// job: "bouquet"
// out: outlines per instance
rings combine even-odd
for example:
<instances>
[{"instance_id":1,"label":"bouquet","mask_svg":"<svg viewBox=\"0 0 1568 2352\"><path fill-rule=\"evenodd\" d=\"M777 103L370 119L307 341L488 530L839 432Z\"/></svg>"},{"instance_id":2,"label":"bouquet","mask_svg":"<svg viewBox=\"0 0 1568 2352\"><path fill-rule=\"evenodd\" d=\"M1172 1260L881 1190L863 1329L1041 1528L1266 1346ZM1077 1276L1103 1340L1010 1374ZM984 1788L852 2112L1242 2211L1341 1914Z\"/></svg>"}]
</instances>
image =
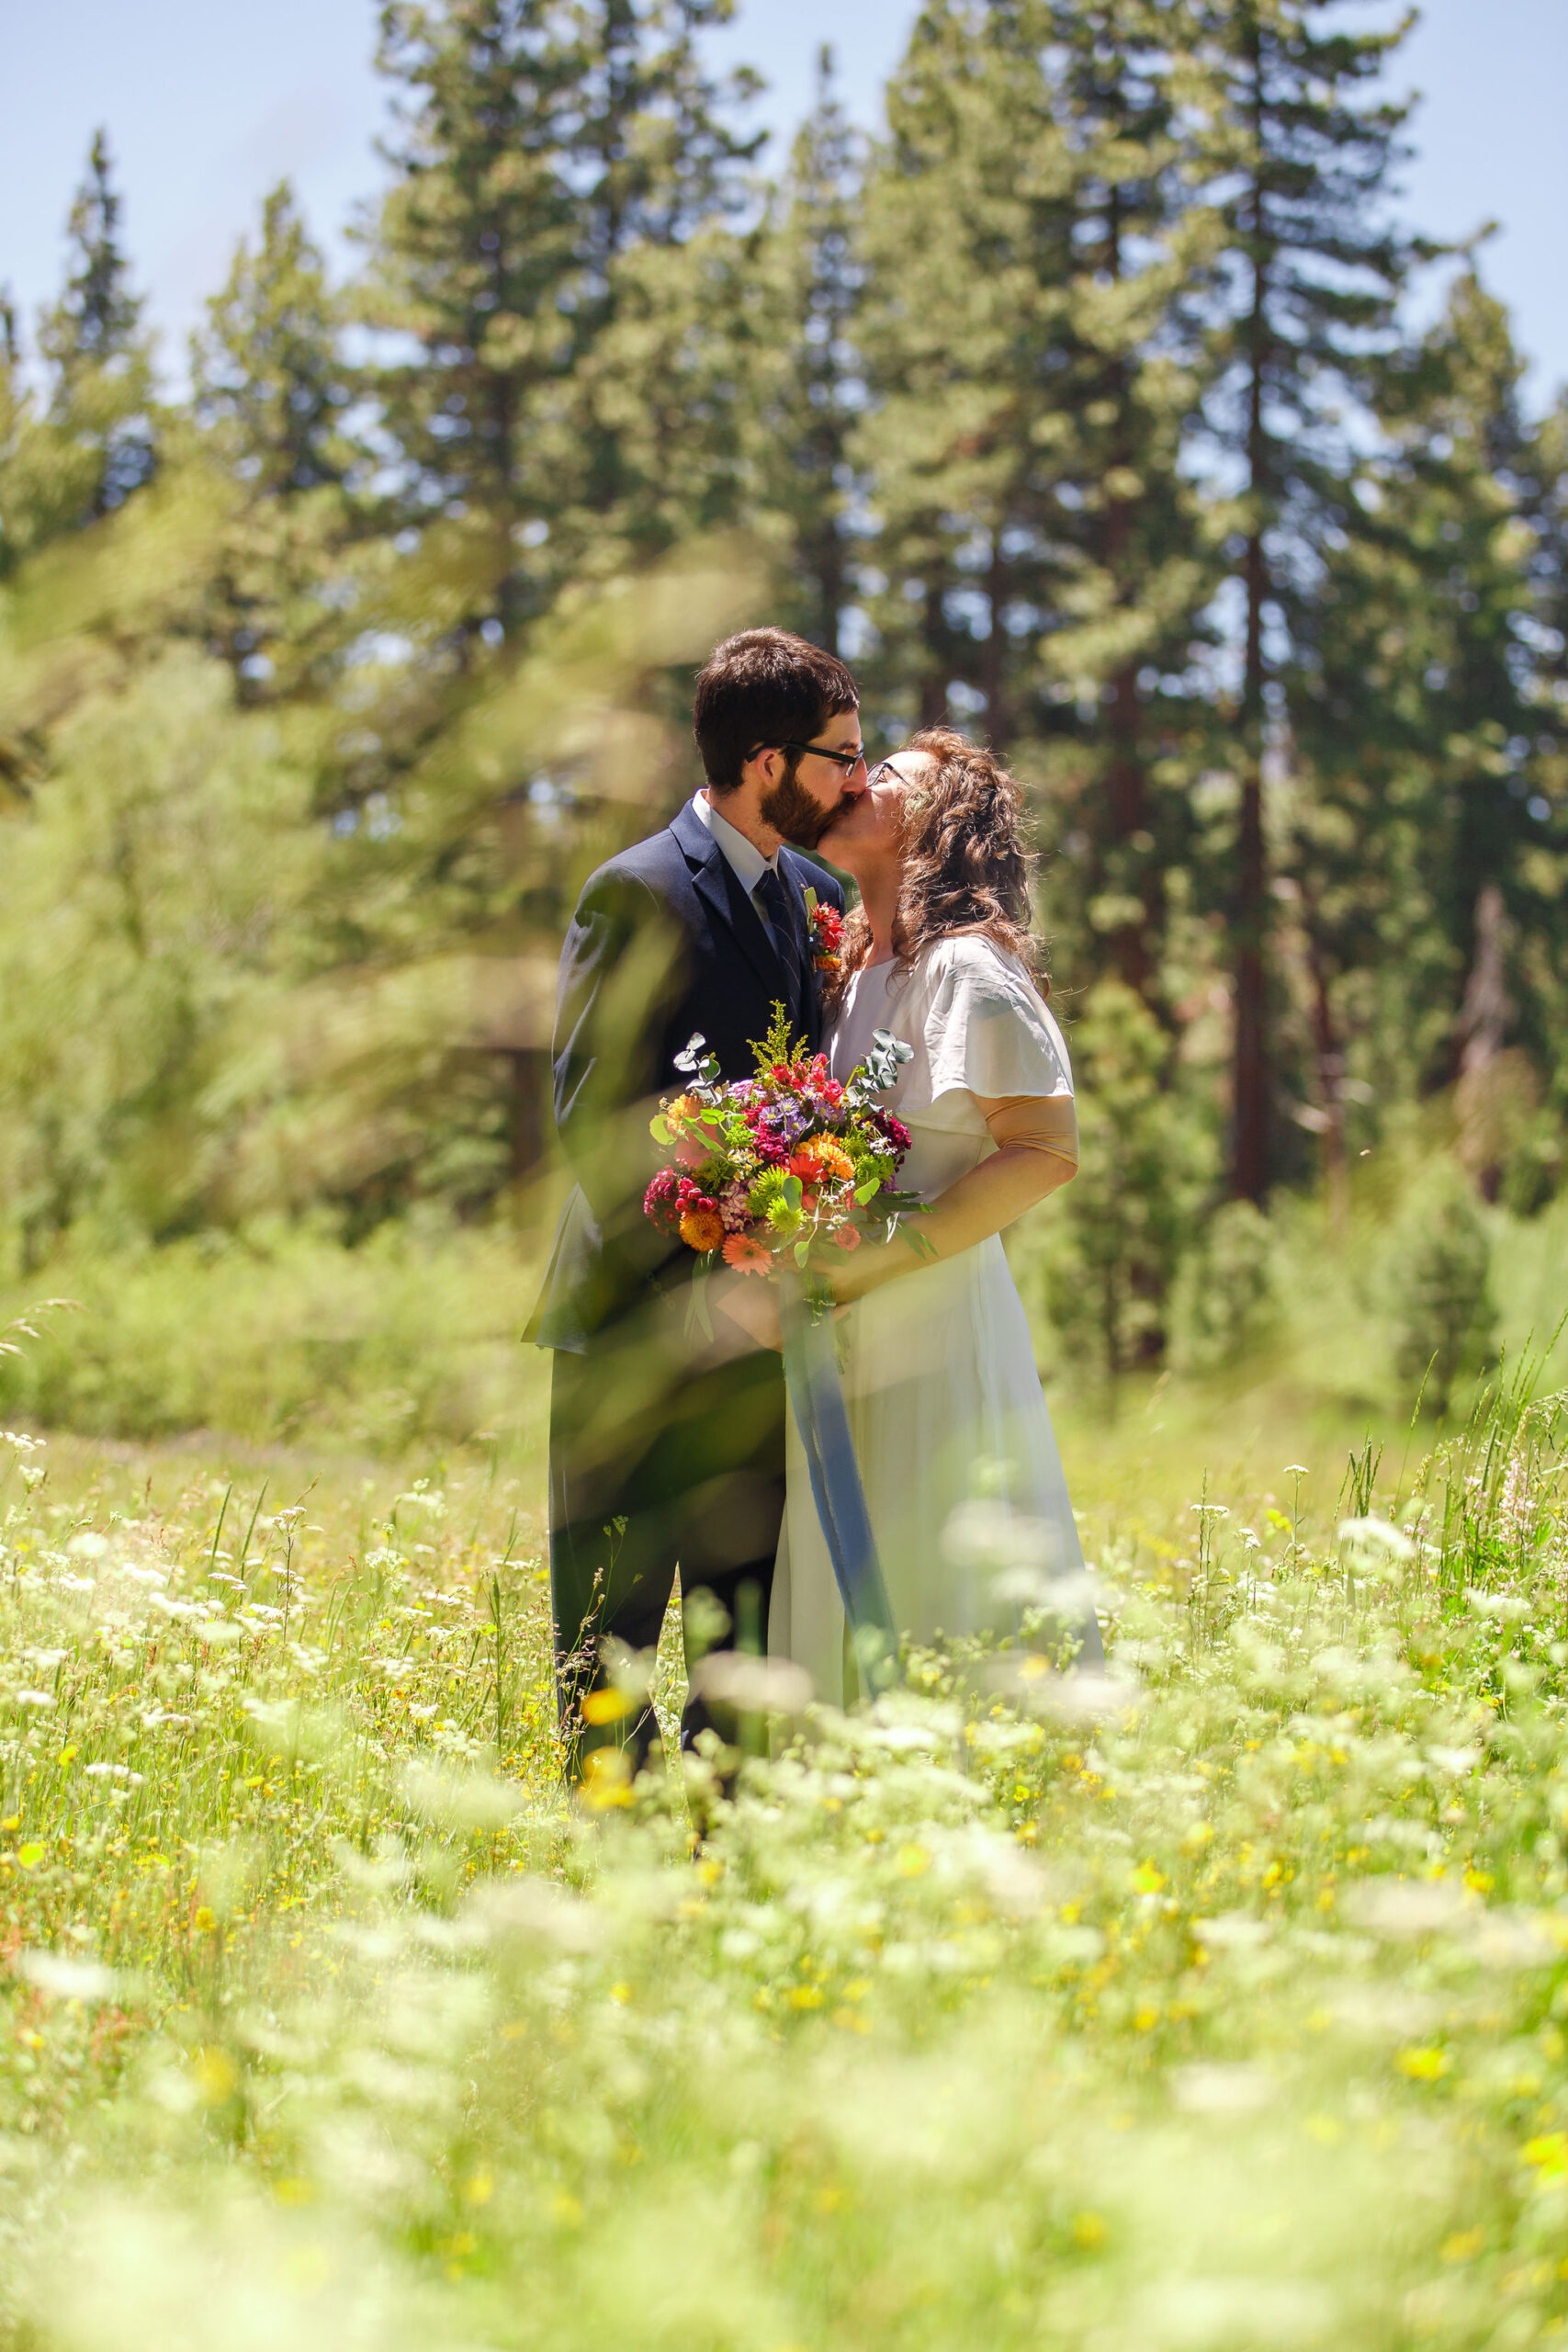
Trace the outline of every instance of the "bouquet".
<instances>
[{"instance_id":1,"label":"bouquet","mask_svg":"<svg viewBox=\"0 0 1568 2352\"><path fill-rule=\"evenodd\" d=\"M725 1082L701 1033L694 1035L674 1065L689 1081L680 1097L663 1102L650 1126L654 1139L671 1155L646 1190L644 1213L662 1230L697 1253L703 1274L721 1261L743 1273L771 1274L787 1257L804 1278L808 1294L829 1250L852 1250L865 1238L890 1239L903 1218L925 1207L917 1195L897 1190L896 1174L911 1141L907 1126L873 1099L891 1085L912 1049L883 1029L874 1033L872 1052L845 1082L831 1078L825 1057L792 1042L784 1008L776 1007L770 1033L758 1046L754 1078Z\"/></svg>"}]
</instances>

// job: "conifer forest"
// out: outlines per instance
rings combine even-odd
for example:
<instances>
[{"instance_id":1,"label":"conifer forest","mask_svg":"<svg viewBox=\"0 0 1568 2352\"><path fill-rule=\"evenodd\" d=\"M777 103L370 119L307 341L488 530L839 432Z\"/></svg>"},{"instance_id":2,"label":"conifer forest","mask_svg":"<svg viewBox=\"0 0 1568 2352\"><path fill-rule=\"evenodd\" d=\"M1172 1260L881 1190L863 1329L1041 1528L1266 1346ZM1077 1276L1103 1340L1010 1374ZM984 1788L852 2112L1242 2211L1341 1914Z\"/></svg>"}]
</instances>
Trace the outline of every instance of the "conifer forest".
<instances>
[{"instance_id":1,"label":"conifer forest","mask_svg":"<svg viewBox=\"0 0 1568 2352\"><path fill-rule=\"evenodd\" d=\"M389 130L347 282L334 282L287 184L269 196L180 368L152 347L108 128L87 156L59 299L36 323L6 313L0 387L0 1272L16 1296L49 1291L60 1258L367 1243L492 1230L549 1171L547 1067L553 966L578 884L604 854L668 816L696 774L684 723L692 669L727 628L773 616L852 661L875 747L943 714L999 747L1031 787L1042 861L1036 916L1080 1072L1091 1164L1038 1245L1042 1342L1100 1381L1226 1356L1295 1291L1286 1228L1311 1203L1341 1263L1359 1214L1390 1236L1362 1285L1395 1389L1417 1359L1443 1387L1476 1368L1497 1335L1483 1261L1551 1208L1563 1139L1568 409L1526 413L1507 315L1485 288L1483 246L1449 256L1447 301L1416 334L1400 298L1437 249L1399 227L1399 29L1352 29L1337 6L934 6L919 17L874 141L846 120L825 58L817 107L770 183L699 47L710 6L468 0L379 13Z\"/></svg>"},{"instance_id":2,"label":"conifer forest","mask_svg":"<svg viewBox=\"0 0 1568 2352\"><path fill-rule=\"evenodd\" d=\"M0 294L0 2352L202 2352L210 2345L656 2352L1527 2350L1568 2330L1568 390L1533 400L1482 234L1445 247L1407 218L1402 16L1335 0L929 0L865 130L821 56L812 112L772 163L705 42L730 0L391 0L365 13L387 101L344 266L285 180L269 192L183 353L156 341L110 120L85 153L56 296L34 317ZM519 1342L565 1185L549 1107L557 956L583 878L693 793L692 678L716 639L772 620L850 662L873 757L942 720L995 746L1028 792L1036 920L1078 1090L1081 1172L1007 1237L1102 1609L1106 1674L1032 1680L970 1646L916 1651L875 1705L795 1726L763 1661L730 1656L741 1745L592 1797L563 1786L544 1558L546 1360ZM616 1668L673 1735L686 1670L722 1632L671 1611L660 1646Z\"/></svg>"}]
</instances>

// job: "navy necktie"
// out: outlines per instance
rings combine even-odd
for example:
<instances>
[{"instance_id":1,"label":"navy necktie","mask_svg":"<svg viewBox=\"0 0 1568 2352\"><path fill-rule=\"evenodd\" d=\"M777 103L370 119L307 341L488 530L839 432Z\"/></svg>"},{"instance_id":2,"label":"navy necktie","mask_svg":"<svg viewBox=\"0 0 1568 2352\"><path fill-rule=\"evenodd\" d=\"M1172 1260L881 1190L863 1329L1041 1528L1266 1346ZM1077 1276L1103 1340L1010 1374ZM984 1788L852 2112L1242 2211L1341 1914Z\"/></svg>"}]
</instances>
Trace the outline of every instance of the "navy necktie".
<instances>
[{"instance_id":1,"label":"navy necktie","mask_svg":"<svg viewBox=\"0 0 1568 2352\"><path fill-rule=\"evenodd\" d=\"M797 1021L804 1018L806 1007L806 975L802 947L785 890L776 871L765 869L755 889L772 926L776 949L788 978L791 993L790 1011Z\"/></svg>"}]
</instances>

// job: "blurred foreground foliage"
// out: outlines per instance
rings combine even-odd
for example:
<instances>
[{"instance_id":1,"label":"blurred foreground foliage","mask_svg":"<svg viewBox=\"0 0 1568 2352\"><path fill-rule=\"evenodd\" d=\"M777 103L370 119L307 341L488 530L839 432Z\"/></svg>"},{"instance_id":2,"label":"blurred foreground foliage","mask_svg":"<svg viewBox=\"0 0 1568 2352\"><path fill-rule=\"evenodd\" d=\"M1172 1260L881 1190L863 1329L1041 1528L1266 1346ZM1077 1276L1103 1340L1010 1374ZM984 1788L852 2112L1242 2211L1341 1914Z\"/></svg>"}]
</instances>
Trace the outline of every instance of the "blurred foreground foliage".
<instances>
[{"instance_id":1,"label":"blurred foreground foliage","mask_svg":"<svg viewBox=\"0 0 1568 2352\"><path fill-rule=\"evenodd\" d=\"M742 2352L788 2346L1473 2346L1553 2343L1568 2316L1568 1705L1562 1399L1525 1406L1518 1386L1416 1467L1358 1452L1342 1485L1296 1470L1203 1490L1157 1524L1102 1545L1111 1669L1089 1685L972 1655L910 1657L907 1685L860 1716L815 1715L721 1797L705 1761L569 1804L559 1785L534 1497L493 1460L377 1479L209 1466L15 1436L0 1442L0 2344L85 2352L285 2335L292 2344L580 2346L587 2335ZM626 1661L671 1701L680 1659Z\"/></svg>"},{"instance_id":2,"label":"blurred foreground foliage","mask_svg":"<svg viewBox=\"0 0 1568 2352\"><path fill-rule=\"evenodd\" d=\"M273 190L194 338L182 391L158 373L107 137L93 142L60 296L28 333L0 300L0 1281L20 1297L68 1287L58 1265L100 1265L99 1295L151 1296L143 1252L211 1250L358 1250L385 1225L536 1238L548 1182L545 1073L555 954L580 881L605 854L663 820L696 780L683 727L693 666L727 628L767 616L801 626L854 660L874 747L942 715L987 735L1029 782L1045 857L1040 914L1084 1095L1085 1174L1056 1210L1036 1298L1083 1376L1111 1383L1256 1358L1311 1194L1325 1202L1335 1256L1359 1264L1427 1159L1447 1203L1410 1281L1367 1277L1359 1300L1400 1382L1461 1406L1488 1351L1486 1245L1558 1195L1563 1156L1568 893L1563 808L1568 423L1521 406L1521 360L1472 248L1450 256L1447 302L1416 333L1400 306L1433 249L1396 228L1398 29L1339 26L1330 0L991 5L923 11L889 86L887 137L868 141L845 119L829 74L777 180L760 178L735 84L706 69L704 1L444 0L380 10L378 56L395 107L356 269L336 283L288 186ZM119 1426L165 1427L188 1381L157 1412L130 1379ZM51 1408L114 1420L112 1380L89 1408L62 1384Z\"/></svg>"}]
</instances>

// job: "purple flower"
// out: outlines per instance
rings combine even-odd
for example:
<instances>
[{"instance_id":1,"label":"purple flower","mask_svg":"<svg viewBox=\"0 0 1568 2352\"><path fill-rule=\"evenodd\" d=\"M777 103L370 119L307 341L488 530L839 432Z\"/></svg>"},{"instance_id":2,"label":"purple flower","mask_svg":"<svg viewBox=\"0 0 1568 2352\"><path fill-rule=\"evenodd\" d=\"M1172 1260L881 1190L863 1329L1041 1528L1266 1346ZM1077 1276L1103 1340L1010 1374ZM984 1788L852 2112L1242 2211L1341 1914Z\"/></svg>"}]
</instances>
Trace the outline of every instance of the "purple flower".
<instances>
[{"instance_id":1,"label":"purple flower","mask_svg":"<svg viewBox=\"0 0 1568 2352\"><path fill-rule=\"evenodd\" d=\"M763 1113L759 1128L759 1142L764 1137L783 1145L792 1145L805 1136L813 1125L812 1112L808 1106L796 1100L773 1103Z\"/></svg>"}]
</instances>

